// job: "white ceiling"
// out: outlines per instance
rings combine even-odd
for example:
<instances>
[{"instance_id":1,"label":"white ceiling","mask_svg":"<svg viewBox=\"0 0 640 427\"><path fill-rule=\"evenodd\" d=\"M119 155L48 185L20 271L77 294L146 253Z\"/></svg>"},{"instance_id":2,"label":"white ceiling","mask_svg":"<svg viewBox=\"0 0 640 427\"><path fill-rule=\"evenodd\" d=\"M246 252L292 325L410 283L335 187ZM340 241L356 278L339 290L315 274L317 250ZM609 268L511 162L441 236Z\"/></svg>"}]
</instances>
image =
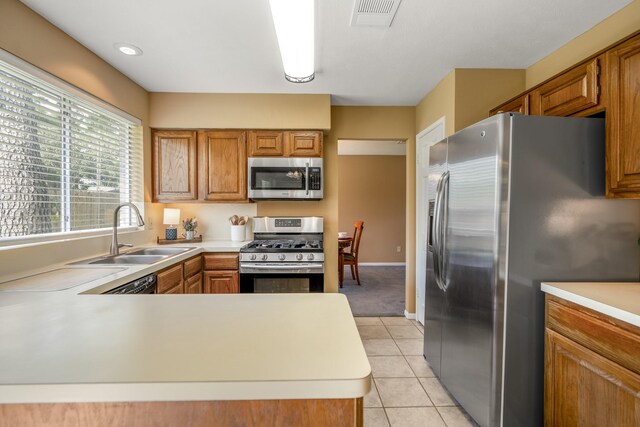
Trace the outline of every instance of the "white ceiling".
<instances>
[{"instance_id":1,"label":"white ceiling","mask_svg":"<svg viewBox=\"0 0 640 427\"><path fill-rule=\"evenodd\" d=\"M353 0L317 0L316 79L310 83L297 84L285 82L268 0L21 0L26 4L149 91L247 93L329 93L334 105L416 105L452 68L526 68L632 1L624 0L402 0L391 28L350 27ZM143 49L142 57L126 57L112 48L115 42L131 43Z\"/></svg>"}]
</instances>

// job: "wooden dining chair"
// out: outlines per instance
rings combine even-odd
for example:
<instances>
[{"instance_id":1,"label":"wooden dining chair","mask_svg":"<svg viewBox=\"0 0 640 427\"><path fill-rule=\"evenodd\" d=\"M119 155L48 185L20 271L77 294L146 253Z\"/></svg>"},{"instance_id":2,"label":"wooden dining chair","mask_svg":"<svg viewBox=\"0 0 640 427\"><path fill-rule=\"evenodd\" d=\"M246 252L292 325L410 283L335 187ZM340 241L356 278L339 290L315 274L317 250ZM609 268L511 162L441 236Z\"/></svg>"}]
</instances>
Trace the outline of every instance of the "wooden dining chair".
<instances>
[{"instance_id":1,"label":"wooden dining chair","mask_svg":"<svg viewBox=\"0 0 640 427\"><path fill-rule=\"evenodd\" d=\"M352 278L356 280L358 285L361 285L358 268L358 261L360 241L362 236L364 225L364 221L355 221L354 224L354 231L353 240L349 252L344 252L340 255L343 257L343 265L350 265Z\"/></svg>"}]
</instances>

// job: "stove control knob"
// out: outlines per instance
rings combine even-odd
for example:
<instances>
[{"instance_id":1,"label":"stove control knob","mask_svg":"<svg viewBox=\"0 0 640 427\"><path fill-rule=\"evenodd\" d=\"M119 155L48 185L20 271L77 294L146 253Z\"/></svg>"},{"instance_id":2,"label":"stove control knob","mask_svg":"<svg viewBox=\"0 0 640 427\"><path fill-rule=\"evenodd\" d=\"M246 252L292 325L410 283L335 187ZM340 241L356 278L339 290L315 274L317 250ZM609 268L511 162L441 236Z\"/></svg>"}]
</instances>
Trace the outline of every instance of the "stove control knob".
<instances>
[{"instance_id":1,"label":"stove control knob","mask_svg":"<svg viewBox=\"0 0 640 427\"><path fill-rule=\"evenodd\" d=\"M310 261L314 259L314 255L312 254L308 254L307 257L308 260Z\"/></svg>"},{"instance_id":2,"label":"stove control knob","mask_svg":"<svg viewBox=\"0 0 640 427\"><path fill-rule=\"evenodd\" d=\"M265 261L268 259L268 255L267 254L263 254L262 256L262 260Z\"/></svg>"},{"instance_id":3,"label":"stove control knob","mask_svg":"<svg viewBox=\"0 0 640 427\"><path fill-rule=\"evenodd\" d=\"M256 260L257 256L256 254L251 254L250 256L250 260Z\"/></svg>"},{"instance_id":4,"label":"stove control knob","mask_svg":"<svg viewBox=\"0 0 640 427\"><path fill-rule=\"evenodd\" d=\"M299 253L299 254L296 255L296 259L299 261L301 261L303 259L303 255Z\"/></svg>"},{"instance_id":5,"label":"stove control knob","mask_svg":"<svg viewBox=\"0 0 640 427\"><path fill-rule=\"evenodd\" d=\"M284 261L286 257L285 254L279 254L278 257L279 260Z\"/></svg>"}]
</instances>

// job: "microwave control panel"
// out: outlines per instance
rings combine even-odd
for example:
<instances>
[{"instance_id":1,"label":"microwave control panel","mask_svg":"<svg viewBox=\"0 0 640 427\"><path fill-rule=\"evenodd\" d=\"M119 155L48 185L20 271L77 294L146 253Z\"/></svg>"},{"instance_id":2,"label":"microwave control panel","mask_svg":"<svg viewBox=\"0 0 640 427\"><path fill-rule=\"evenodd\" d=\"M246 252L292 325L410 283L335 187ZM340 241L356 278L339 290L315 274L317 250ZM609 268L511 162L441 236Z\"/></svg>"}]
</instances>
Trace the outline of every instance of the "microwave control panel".
<instances>
[{"instance_id":1,"label":"microwave control panel","mask_svg":"<svg viewBox=\"0 0 640 427\"><path fill-rule=\"evenodd\" d=\"M321 184L321 168L314 167L310 167L312 168L309 168L309 178L308 176L309 184L309 190L320 190L322 189Z\"/></svg>"}]
</instances>

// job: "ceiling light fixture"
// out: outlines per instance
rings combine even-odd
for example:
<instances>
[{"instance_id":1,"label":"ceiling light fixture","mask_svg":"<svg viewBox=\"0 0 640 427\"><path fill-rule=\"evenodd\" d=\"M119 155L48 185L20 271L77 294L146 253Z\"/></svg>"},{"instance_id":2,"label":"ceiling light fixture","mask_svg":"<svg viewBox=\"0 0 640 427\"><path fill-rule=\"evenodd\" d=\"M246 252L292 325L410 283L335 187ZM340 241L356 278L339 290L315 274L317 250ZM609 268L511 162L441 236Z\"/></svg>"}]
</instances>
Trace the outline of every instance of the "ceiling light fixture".
<instances>
[{"instance_id":1,"label":"ceiling light fixture","mask_svg":"<svg viewBox=\"0 0 640 427\"><path fill-rule=\"evenodd\" d=\"M270 0L270 6L275 27L286 79L291 82L298 83L305 83L313 80L315 76L314 66L315 0Z\"/></svg>"},{"instance_id":2,"label":"ceiling light fixture","mask_svg":"<svg viewBox=\"0 0 640 427\"><path fill-rule=\"evenodd\" d=\"M131 56L139 56L143 54L143 50L138 47L130 44L124 43L115 43L114 46L117 50L126 55Z\"/></svg>"}]
</instances>

